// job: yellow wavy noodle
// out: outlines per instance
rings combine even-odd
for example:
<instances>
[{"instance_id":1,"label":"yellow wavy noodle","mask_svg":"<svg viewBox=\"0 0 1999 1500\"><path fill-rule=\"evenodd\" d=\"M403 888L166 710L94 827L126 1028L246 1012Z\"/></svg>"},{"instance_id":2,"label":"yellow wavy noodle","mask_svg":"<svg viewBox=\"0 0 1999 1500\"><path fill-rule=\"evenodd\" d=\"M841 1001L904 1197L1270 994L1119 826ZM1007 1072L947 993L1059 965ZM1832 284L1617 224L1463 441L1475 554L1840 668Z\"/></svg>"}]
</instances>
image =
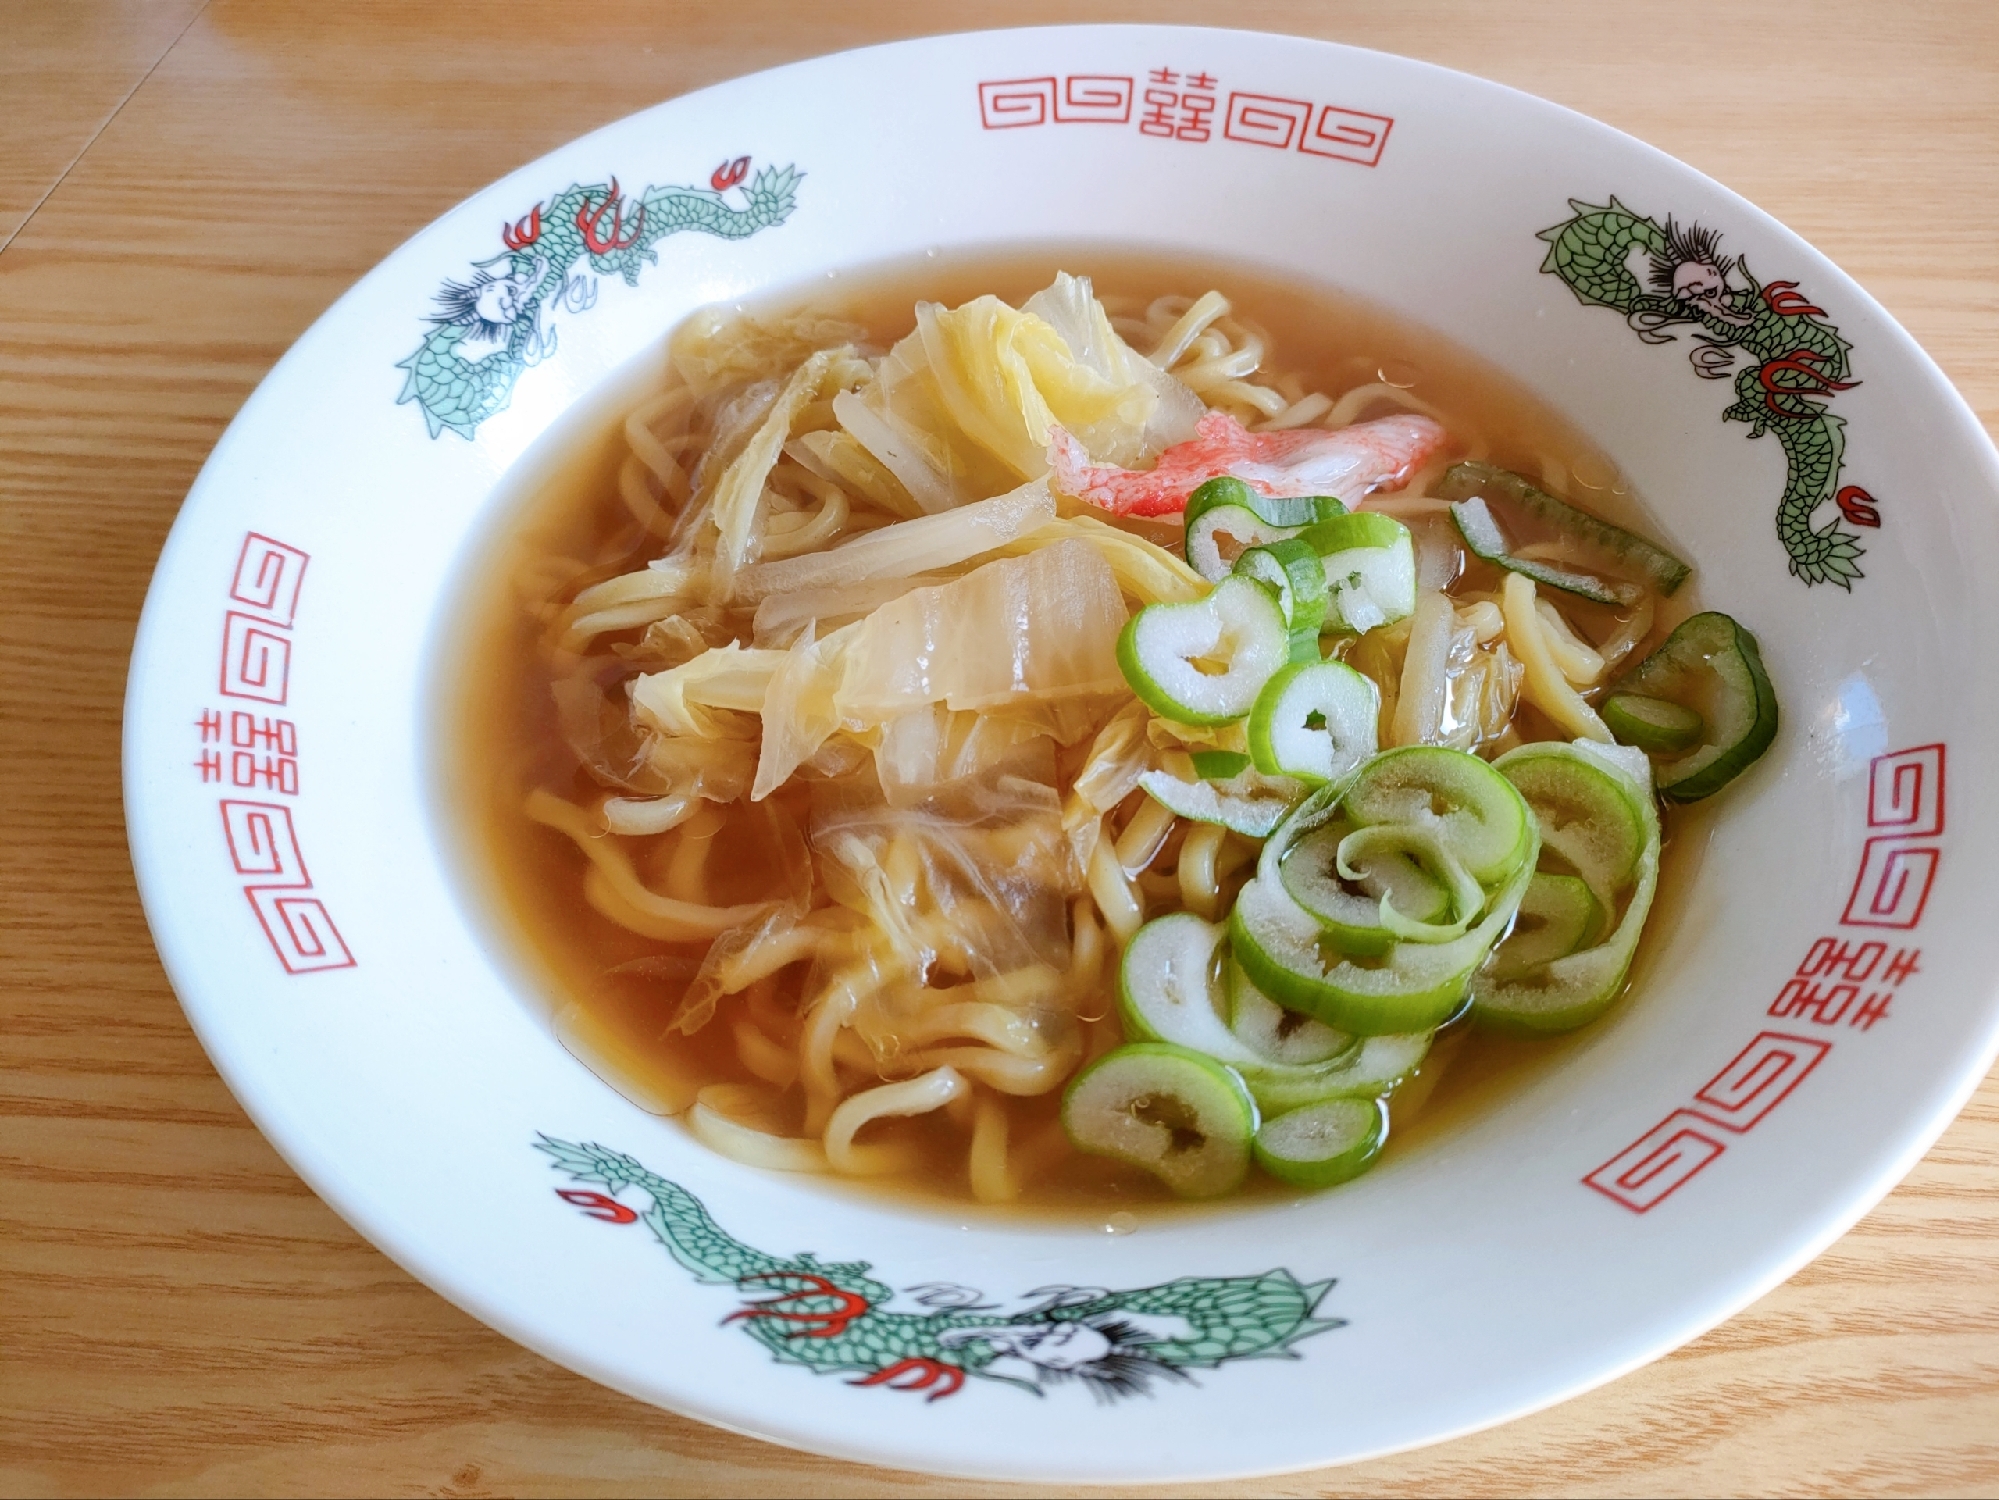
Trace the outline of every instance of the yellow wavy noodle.
<instances>
[{"instance_id":1,"label":"yellow wavy noodle","mask_svg":"<svg viewBox=\"0 0 1999 1500\"><path fill-rule=\"evenodd\" d=\"M671 382L626 413L614 503L660 552L648 565L606 577L608 563L552 554L525 563L511 584L539 623L541 650L585 737L607 721L637 747L628 772L608 730L589 763L606 786L585 800L537 789L522 810L580 850L582 898L637 941L668 945L695 973L645 1015L678 1061L649 1084L618 1084L677 1114L714 1151L765 1169L877 1177L947 1169L978 1202L1012 1203L1072 1156L1055 1110L1068 1079L1123 1040L1113 993L1120 948L1149 916L1182 909L1219 920L1256 861L1257 841L1178 817L1137 789L1141 774L1163 764L1188 777L1190 749L1245 749L1241 727L1195 728L1157 719L1123 687L1110 647L1130 610L1197 599L1208 585L1176 552L1169 528L1121 523L1051 494L1041 479L1050 422L1087 436L1095 458L1143 468L1206 407L1265 431L1334 427L1400 410L1439 416L1403 372L1355 355L1331 384L1274 364L1274 338L1220 293L1089 299L1088 284L1065 277L1020 310L988 297L952 309L928 304L899 341L828 316L696 315L674 337ZM1512 716L1523 697L1570 734L1604 735L1587 700L1652 633L1653 601L1588 631L1514 574L1484 595L1463 588L1461 550L1432 488L1453 458L1486 453L1492 435L1467 427L1400 492L1367 503L1420 529L1427 586L1414 619L1336 648L1381 689L1384 743L1452 743L1489 752L1519 739ZM1079 614L1061 640L1035 637L1021 601L1037 578ZM568 1007L564 1036L610 1036ZM1558 490L1572 470L1551 452L1537 470ZM867 654L893 636L897 673Z\"/></svg>"}]
</instances>

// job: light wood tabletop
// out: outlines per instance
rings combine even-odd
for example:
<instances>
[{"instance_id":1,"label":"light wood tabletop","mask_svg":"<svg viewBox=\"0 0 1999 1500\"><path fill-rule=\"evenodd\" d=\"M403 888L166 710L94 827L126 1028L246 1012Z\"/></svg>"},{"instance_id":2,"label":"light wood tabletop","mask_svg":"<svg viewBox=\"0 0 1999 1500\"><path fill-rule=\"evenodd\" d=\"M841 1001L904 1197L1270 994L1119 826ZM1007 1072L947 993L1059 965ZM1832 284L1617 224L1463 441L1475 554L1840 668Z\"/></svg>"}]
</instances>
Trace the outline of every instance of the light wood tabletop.
<instances>
[{"instance_id":1,"label":"light wood tabletop","mask_svg":"<svg viewBox=\"0 0 1999 1500\"><path fill-rule=\"evenodd\" d=\"M1177 0L1136 3L695 1L0 0L0 1493L968 1493L977 1488L790 1453L640 1405L526 1352L410 1279L320 1203L258 1134L209 1065L161 972L134 890L121 820L118 735L127 656L153 562L182 497L226 423L280 354L356 277L459 197L580 133L659 100L764 66L861 44L939 31L1088 19L1217 22L1356 42L1466 70L1551 98L1643 137L1740 191L1827 251L1902 320L1999 431L1999 5L1589 0L1245 0L1228 10ZM1999 1078L1992 1079L1893 1195L1796 1278L1688 1348L1582 1398L1485 1434L1349 1468L1209 1490L1226 1494L1999 1493Z\"/></svg>"}]
</instances>

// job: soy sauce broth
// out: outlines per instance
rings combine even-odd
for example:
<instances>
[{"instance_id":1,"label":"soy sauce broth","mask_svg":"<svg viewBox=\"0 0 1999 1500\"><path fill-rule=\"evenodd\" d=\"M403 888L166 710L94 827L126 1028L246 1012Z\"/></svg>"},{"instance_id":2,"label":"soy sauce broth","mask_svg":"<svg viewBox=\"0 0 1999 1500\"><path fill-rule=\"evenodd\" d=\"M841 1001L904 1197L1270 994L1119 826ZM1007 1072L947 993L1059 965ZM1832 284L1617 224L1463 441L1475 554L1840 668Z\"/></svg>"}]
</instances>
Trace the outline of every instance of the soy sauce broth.
<instances>
[{"instance_id":1,"label":"soy sauce broth","mask_svg":"<svg viewBox=\"0 0 1999 1500\"><path fill-rule=\"evenodd\" d=\"M509 475L495 535L464 567L439 661L443 723L436 772L450 835L495 949L513 963L566 1047L626 1096L655 1113L678 1114L705 1083L754 1083L721 1019L687 1038L664 1024L702 957L701 946L650 941L596 913L582 895L586 860L563 834L528 820L520 805L536 786L579 800L602 792L564 741L538 647L541 611L588 583L642 566L661 550L617 497L625 414L669 381L665 342L562 420ZM1307 387L1334 395L1378 379L1410 390L1439 411L1459 457L1476 456L1517 471L1610 520L1673 547L1600 450L1513 379L1429 329L1326 286L1274 279L1249 267L1095 245L1039 247L980 256L932 257L833 275L744 306L761 315L807 308L863 325L881 349L910 332L917 300L956 304L989 292L1017 306L1061 270L1090 276L1106 305L1218 288L1273 340L1265 370L1301 372ZM923 1152L923 1171L890 1179L810 1178L848 1192L950 1205L957 1212L1038 1216L1123 1230L1161 1212L1188 1212L1139 1170L1061 1150L1058 1090L1040 1098L1010 1100L1013 1149L1060 1158L1003 1209L973 1202L966 1187L966 1126L940 1114L870 1127L869 1140L908 1140ZM1424 1070L1391 1104L1392 1136L1384 1162L1411 1160L1560 1065L1577 1041L1508 1042L1459 1023L1442 1036ZM1624 1005L1645 1003L1643 978L1692 876L1706 835L1669 816L1660 894ZM768 842L745 837L734 810L700 814L724 850L728 900L757 900L784 881ZM1696 606L1697 579L1663 606L1648 647ZM1571 620L1598 640L1609 632L1608 613L1564 597ZM1247 1194L1268 1202L1305 1196L1253 1172ZM1527 738L1556 737L1556 731L1523 703L1517 721ZM1471 558L1461 587L1493 588L1498 572ZM796 782L774 793L805 826L805 796ZM1114 1027L1115 1000L1107 991L1089 1014ZM640 861L639 875L655 886L669 873ZM796 1130L797 1119L769 1118L765 1128ZM1463 434L1485 439L1468 454ZM1204 1208L1226 1210L1242 1193Z\"/></svg>"}]
</instances>

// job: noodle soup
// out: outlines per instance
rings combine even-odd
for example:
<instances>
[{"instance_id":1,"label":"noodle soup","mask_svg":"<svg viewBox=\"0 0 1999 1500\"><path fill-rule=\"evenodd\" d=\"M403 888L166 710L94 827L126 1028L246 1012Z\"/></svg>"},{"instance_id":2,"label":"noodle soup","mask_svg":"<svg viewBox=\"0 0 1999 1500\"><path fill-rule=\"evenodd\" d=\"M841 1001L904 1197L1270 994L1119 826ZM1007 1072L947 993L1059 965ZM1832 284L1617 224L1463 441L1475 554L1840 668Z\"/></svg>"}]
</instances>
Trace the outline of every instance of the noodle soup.
<instances>
[{"instance_id":1,"label":"noodle soup","mask_svg":"<svg viewBox=\"0 0 1999 1500\"><path fill-rule=\"evenodd\" d=\"M528 461L508 531L472 569L454 661L450 789L503 941L533 970L566 1045L627 1095L741 1161L949 1199L1087 1213L1240 1189L1289 1190L1351 1175L1420 1114L1447 1115L1456 1077L1481 1100L1550 1048L1492 1035L1564 1031L1616 998L1658 883L1662 836L1650 790L1629 797L1630 848L1610 861L1546 809L1588 778L1644 777L1642 754L1555 767L1502 759L1525 745L1601 741L1651 736L1662 784L1701 758L1737 708L1713 686L1662 696L1621 687L1693 608L1652 525L1604 456L1508 378L1428 331L1322 288L1270 282L1245 269L1098 249L906 265L836 278L812 296L697 314L648 376L587 408ZM1492 809L1395 819L1365 811L1365 782L1520 764L1521 845L1482 864L1450 840ZM1289 629L1281 664L1223 644L1147 659L1147 621L1171 635L1227 595ZM1288 958L1245 911L1266 896L1281 924L1323 897L1337 948ZM1262 519L1284 496L1213 488L1239 474L1280 493L1333 474L1342 505ZM1313 707L1270 729L1277 681L1362 703L1352 723ZM1256 710L1205 712L1165 668L1204 693L1257 669ZM1471 967L1418 995L1397 973L1466 953ZM1236 495L1236 532L1183 519ZM1463 515L1469 504L1504 522L1495 548ZM1301 584L1253 575L1308 558ZM1411 608L1389 598L1405 553ZM1564 976L1600 957L1592 993Z\"/></svg>"}]
</instances>

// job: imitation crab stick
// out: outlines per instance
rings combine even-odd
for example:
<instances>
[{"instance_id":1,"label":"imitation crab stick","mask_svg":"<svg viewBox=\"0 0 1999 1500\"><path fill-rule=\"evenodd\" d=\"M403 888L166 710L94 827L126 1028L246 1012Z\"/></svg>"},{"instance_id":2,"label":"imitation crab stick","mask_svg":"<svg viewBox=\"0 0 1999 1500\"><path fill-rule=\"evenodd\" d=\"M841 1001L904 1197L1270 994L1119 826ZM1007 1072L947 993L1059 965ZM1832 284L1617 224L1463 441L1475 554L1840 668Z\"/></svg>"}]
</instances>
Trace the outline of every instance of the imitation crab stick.
<instances>
[{"instance_id":1,"label":"imitation crab stick","mask_svg":"<svg viewBox=\"0 0 1999 1500\"><path fill-rule=\"evenodd\" d=\"M1165 449L1149 472L1093 465L1079 440L1058 425L1050 429L1049 457L1055 489L1121 516L1162 516L1182 511L1191 492L1209 479L1232 474L1257 493L1271 497L1335 496L1352 504L1373 490L1396 488L1446 440L1443 428L1427 417L1411 414L1389 416L1332 431L1308 428L1252 433L1224 412L1210 412L1199 421L1194 438Z\"/></svg>"}]
</instances>

